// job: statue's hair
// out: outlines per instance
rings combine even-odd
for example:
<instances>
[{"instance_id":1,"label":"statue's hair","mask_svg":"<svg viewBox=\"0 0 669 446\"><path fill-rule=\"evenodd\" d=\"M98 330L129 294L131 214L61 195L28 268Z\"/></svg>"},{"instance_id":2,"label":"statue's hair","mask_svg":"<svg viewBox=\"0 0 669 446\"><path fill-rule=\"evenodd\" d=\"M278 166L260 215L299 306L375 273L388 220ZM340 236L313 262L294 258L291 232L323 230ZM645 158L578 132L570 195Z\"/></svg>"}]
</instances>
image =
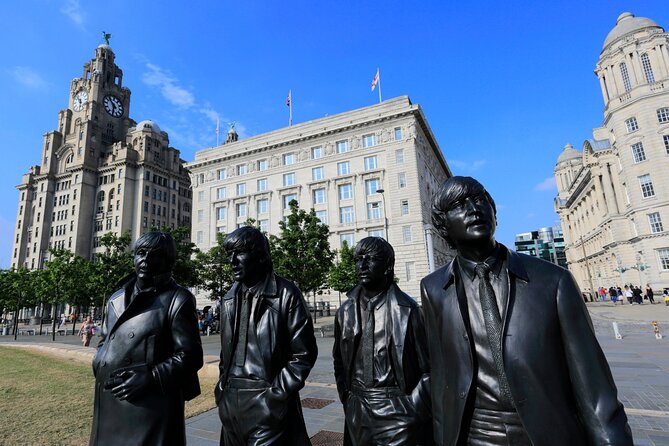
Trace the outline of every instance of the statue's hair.
<instances>
[{"instance_id":1,"label":"statue's hair","mask_svg":"<svg viewBox=\"0 0 669 446\"><path fill-rule=\"evenodd\" d=\"M176 262L177 250L175 241L171 234L157 231L152 231L143 234L134 242L133 251L136 252L141 248L158 249L162 251L165 258L167 258L171 269Z\"/></svg>"},{"instance_id":2,"label":"statue's hair","mask_svg":"<svg viewBox=\"0 0 669 446\"><path fill-rule=\"evenodd\" d=\"M225 237L224 244L224 248L228 253L234 250L251 252L261 256L261 263L264 265L267 272L272 271L273 267L271 257L269 241L265 235L258 229L250 226L244 226L237 229Z\"/></svg>"},{"instance_id":3,"label":"statue's hair","mask_svg":"<svg viewBox=\"0 0 669 446\"><path fill-rule=\"evenodd\" d=\"M370 236L362 239L356 245L354 253L354 257L365 254L374 255L378 255L386 260L386 275L391 282L394 277L394 271L395 257L394 250L391 244L381 237L374 237Z\"/></svg>"},{"instance_id":4,"label":"statue's hair","mask_svg":"<svg viewBox=\"0 0 669 446\"><path fill-rule=\"evenodd\" d=\"M449 236L445 224L446 213L450 210L454 203L469 197L483 194L492 206L496 220L496 205L494 201L482 184L472 177L464 176L454 176L447 179L436 192L433 198L432 211L432 221L435 227L451 247L455 247L452 240Z\"/></svg>"}]
</instances>

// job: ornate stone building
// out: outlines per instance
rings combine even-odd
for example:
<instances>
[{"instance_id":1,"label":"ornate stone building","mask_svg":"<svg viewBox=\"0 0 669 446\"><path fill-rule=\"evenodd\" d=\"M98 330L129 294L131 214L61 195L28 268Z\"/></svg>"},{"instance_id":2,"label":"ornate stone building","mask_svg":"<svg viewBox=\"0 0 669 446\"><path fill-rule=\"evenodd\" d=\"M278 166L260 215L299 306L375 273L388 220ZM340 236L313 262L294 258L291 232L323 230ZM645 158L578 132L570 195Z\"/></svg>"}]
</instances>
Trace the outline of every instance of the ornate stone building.
<instances>
[{"instance_id":1,"label":"ornate stone building","mask_svg":"<svg viewBox=\"0 0 669 446\"><path fill-rule=\"evenodd\" d=\"M605 40L595 71L600 83L605 105L603 126L593 130L593 138L585 141L581 153L568 144L559 156L554 172L558 190L555 205L564 233L568 266L584 291L628 283L643 285L649 283L656 291L669 286L669 231L669 181L669 33L650 19L623 13Z\"/></svg>"},{"instance_id":2,"label":"ornate stone building","mask_svg":"<svg viewBox=\"0 0 669 446\"><path fill-rule=\"evenodd\" d=\"M58 128L45 134L40 163L30 168L19 186L19 201L11 263L12 267L40 268L49 255L48 248L67 248L75 254L89 259L100 250L99 241L102 235L111 231L118 234L130 229L133 240L152 226L190 225L191 194L189 177L177 150L169 146L168 135L151 121L136 122L129 117L131 91L122 84L123 72L115 63L115 55L108 43L96 47L95 58L84 64L82 75L71 82L68 107L58 113Z\"/></svg>"},{"instance_id":3,"label":"ornate stone building","mask_svg":"<svg viewBox=\"0 0 669 446\"><path fill-rule=\"evenodd\" d=\"M396 254L395 273L403 290L419 299L419 282L421 278L446 262L449 252L443 240L436 234L431 222L431 201L433 191L452 174L419 105L412 104L407 96L385 101L379 104L300 124L240 140L233 129L228 134L227 142L220 146L199 151L192 162L187 164L192 176L194 199L192 235L199 249L208 250L215 244L217 232L231 232L250 218L254 218L265 232L279 235L279 221L289 213L288 204L294 198L303 209L314 208L320 219L329 225L331 247L337 249L345 239L351 247L360 239L370 235L386 237L394 247ZM323 300L338 303L338 293L325 293Z\"/></svg>"}]
</instances>

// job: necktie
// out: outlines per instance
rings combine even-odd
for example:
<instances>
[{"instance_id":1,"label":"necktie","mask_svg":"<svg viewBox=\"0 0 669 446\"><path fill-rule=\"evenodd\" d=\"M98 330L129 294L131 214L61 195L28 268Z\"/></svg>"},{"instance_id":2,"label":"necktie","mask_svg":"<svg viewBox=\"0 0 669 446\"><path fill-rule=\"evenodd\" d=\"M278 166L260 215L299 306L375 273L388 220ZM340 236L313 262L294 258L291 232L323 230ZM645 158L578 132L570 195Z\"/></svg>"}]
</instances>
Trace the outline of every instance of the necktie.
<instances>
[{"instance_id":1,"label":"necktie","mask_svg":"<svg viewBox=\"0 0 669 446\"><path fill-rule=\"evenodd\" d=\"M502 399L505 404L512 405L512 398L507 379L503 365L502 352L502 326L500 314L493 287L489 280L490 268L486 263L478 263L475 268L476 274L479 280L479 294L487 335L498 376Z\"/></svg>"},{"instance_id":2,"label":"necktie","mask_svg":"<svg viewBox=\"0 0 669 446\"><path fill-rule=\"evenodd\" d=\"M248 291L243 294L241 302L240 323L240 327L238 336L237 351L235 355L235 365L240 367L244 366L246 354L248 328L250 316L251 299L251 295Z\"/></svg>"},{"instance_id":3,"label":"necktie","mask_svg":"<svg viewBox=\"0 0 669 446\"><path fill-rule=\"evenodd\" d=\"M362 348L363 360L363 376L366 387L373 387L374 348L374 306L371 299L367 301L366 310L366 321L363 330Z\"/></svg>"}]
</instances>

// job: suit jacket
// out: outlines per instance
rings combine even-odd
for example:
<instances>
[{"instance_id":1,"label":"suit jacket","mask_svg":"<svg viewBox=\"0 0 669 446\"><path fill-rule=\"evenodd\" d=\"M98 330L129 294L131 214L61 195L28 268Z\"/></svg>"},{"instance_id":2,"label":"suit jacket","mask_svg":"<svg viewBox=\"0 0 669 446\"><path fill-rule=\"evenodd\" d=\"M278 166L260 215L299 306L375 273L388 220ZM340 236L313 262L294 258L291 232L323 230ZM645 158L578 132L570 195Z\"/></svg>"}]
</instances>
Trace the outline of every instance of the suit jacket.
<instances>
[{"instance_id":1,"label":"suit jacket","mask_svg":"<svg viewBox=\"0 0 669 446\"><path fill-rule=\"evenodd\" d=\"M273 388L278 389L284 400L276 402L259 401L259 404L267 404L278 419L286 420L285 427L286 436L285 444L295 445L310 444L304 422L298 391L303 388L306 380L317 358L317 346L313 328L313 323L302 294L292 282L271 273L262 290L258 301L254 306L254 319L256 323L256 334L263 361L262 365ZM219 368L219 381L215 390L215 397L218 405L224 391L232 363L237 331L236 295L241 284L237 281L223 298L220 315L221 329L221 350Z\"/></svg>"},{"instance_id":2,"label":"suit jacket","mask_svg":"<svg viewBox=\"0 0 669 446\"><path fill-rule=\"evenodd\" d=\"M503 354L504 366L518 414L533 444L542 446L619 445L632 445L632 436L622 404L617 400L617 390L607 362L595 335L590 318L574 279L566 269L536 258L508 251L509 296L503 328ZM439 445L457 445L468 398L474 391L474 355L464 291L452 262L422 279L421 286L431 367L431 384L435 442Z\"/></svg>"},{"instance_id":3,"label":"suit jacket","mask_svg":"<svg viewBox=\"0 0 669 446\"><path fill-rule=\"evenodd\" d=\"M102 338L93 361L93 369L96 379L93 424L90 445L116 445L185 444L184 401L199 395L200 390L197 372L203 365L203 353L197 323L195 300L191 292L176 284L170 276L158 278L155 289L141 292L126 306L126 293L131 293L135 285L135 278L132 274L122 288L115 292L109 299L101 334ZM158 378L158 384L136 402L120 401L104 388L104 384L117 369L145 365L152 368Z\"/></svg>"},{"instance_id":4,"label":"suit jacket","mask_svg":"<svg viewBox=\"0 0 669 446\"><path fill-rule=\"evenodd\" d=\"M391 353L392 365L399 388L410 397L419 417L425 420L429 419L430 389L429 372L430 368L427 353L423 317L415 300L400 290L396 284L392 283L386 293L388 317L387 328L390 341L388 349ZM361 288L360 284L347 293L348 298L337 311L335 323L335 340L333 349L334 371L340 399L344 405L348 397L355 365L356 352L361 339L361 329L357 301Z\"/></svg>"}]
</instances>

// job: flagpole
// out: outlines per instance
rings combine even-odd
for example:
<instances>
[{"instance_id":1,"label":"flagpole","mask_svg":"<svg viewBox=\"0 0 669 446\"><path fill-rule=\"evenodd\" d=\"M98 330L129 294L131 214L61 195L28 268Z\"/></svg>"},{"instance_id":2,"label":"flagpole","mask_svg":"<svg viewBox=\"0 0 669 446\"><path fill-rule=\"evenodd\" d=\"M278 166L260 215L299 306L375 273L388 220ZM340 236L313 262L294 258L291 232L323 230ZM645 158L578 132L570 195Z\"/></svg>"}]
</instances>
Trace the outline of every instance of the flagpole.
<instances>
[{"instance_id":1,"label":"flagpole","mask_svg":"<svg viewBox=\"0 0 669 446\"><path fill-rule=\"evenodd\" d=\"M380 71L378 67L377 66L378 81L379 99L379 103L383 102L382 101L381 86L380 75Z\"/></svg>"},{"instance_id":2,"label":"flagpole","mask_svg":"<svg viewBox=\"0 0 669 446\"><path fill-rule=\"evenodd\" d=\"M219 143L219 135L220 123L220 119L221 118L217 117L216 138L216 144L218 147Z\"/></svg>"},{"instance_id":3,"label":"flagpole","mask_svg":"<svg viewBox=\"0 0 669 446\"><path fill-rule=\"evenodd\" d=\"M289 126L292 126L292 90L289 90L290 101L289 110Z\"/></svg>"}]
</instances>

